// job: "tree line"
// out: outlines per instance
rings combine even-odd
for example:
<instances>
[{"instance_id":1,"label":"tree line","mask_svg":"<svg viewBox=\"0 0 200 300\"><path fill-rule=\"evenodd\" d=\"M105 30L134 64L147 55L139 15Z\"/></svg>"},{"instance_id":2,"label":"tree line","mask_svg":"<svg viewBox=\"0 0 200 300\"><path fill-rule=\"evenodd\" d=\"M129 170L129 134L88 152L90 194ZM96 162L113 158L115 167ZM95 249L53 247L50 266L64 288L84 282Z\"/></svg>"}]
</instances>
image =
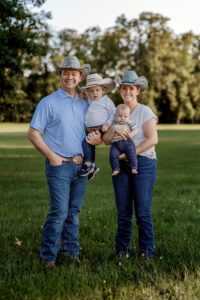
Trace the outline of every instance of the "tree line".
<instances>
[{"instance_id":1,"label":"tree line","mask_svg":"<svg viewBox=\"0 0 200 300\"><path fill-rule=\"evenodd\" d=\"M43 11L39 13L33 12L33 6L41 7L45 0L1 0L0 5L1 14L0 21L0 122L29 122L37 104L41 98L55 91L59 85L59 75L55 70L54 63L61 63L66 55L76 55L82 63L90 63L93 72L99 73L104 77L110 77L115 78L116 74L121 76L126 69L134 69L139 76L144 76L148 79L149 89L140 95L140 102L149 105L158 116L160 123L196 123L200 121L200 36L190 32L177 35L168 26L168 18L156 13L144 12L137 18L129 20L123 15L118 17L114 25L103 31L98 27L91 27L81 33L74 29L66 28L58 32L54 32L49 28L47 21L52 15ZM117 105L121 100L118 89L109 95Z\"/></svg>"}]
</instances>

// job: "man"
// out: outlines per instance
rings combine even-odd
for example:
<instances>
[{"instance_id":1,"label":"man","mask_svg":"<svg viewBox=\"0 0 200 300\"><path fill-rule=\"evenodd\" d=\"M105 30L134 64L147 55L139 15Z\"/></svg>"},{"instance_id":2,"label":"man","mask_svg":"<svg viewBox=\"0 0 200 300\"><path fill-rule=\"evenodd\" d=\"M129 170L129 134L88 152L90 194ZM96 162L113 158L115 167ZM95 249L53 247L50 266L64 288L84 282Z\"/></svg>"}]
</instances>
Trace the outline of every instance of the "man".
<instances>
[{"instance_id":1,"label":"man","mask_svg":"<svg viewBox=\"0 0 200 300\"><path fill-rule=\"evenodd\" d=\"M54 268L56 264L57 253L62 239L61 251L64 256L68 256L77 260L79 259L79 244L78 237L79 229L78 214L80 211L87 183L87 177L78 177L77 175L82 166L83 159L82 142L85 137L84 122L85 115L88 106L86 101L80 98L76 92L76 88L79 82L83 80L90 71L90 65L86 65L80 66L78 59L74 56L67 56L60 68L59 66L61 86L56 92L42 99L38 105L30 125L28 136L33 145L46 157L46 174L50 197L50 208L43 231L40 255L45 262L47 267ZM41 133L45 134L43 140Z\"/></svg>"}]
</instances>

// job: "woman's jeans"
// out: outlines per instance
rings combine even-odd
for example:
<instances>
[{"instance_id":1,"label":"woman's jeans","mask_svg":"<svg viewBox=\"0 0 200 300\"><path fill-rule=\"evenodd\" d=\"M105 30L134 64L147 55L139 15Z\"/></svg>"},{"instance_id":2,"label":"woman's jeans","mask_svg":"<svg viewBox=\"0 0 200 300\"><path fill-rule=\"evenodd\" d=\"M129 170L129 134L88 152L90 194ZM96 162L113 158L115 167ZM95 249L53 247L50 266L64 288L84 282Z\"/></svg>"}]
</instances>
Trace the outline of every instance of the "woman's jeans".
<instances>
[{"instance_id":1,"label":"woman's jeans","mask_svg":"<svg viewBox=\"0 0 200 300\"><path fill-rule=\"evenodd\" d=\"M142 156L138 156L138 174L131 174L130 169L125 161L120 161L120 172L117 176L113 176L113 183L115 194L116 204L118 212L118 227L117 234L115 239L116 243L116 255L130 253L131 247L132 223L133 209L135 209L136 218L139 234L139 245L141 253L146 254L149 258L153 257L154 249L154 236L151 211L152 194L156 178L156 169L157 163L156 159L150 159Z\"/></svg>"},{"instance_id":2,"label":"woman's jeans","mask_svg":"<svg viewBox=\"0 0 200 300\"><path fill-rule=\"evenodd\" d=\"M76 177L83 164L75 165L71 162L63 162L61 166L51 166L49 160L46 160L46 174L50 197L50 209L44 226L40 253L42 258L47 261L55 262L61 239L62 241L61 251L75 257L79 257L79 240L78 242L79 227L78 214L80 211L87 184L87 177Z\"/></svg>"}]
</instances>

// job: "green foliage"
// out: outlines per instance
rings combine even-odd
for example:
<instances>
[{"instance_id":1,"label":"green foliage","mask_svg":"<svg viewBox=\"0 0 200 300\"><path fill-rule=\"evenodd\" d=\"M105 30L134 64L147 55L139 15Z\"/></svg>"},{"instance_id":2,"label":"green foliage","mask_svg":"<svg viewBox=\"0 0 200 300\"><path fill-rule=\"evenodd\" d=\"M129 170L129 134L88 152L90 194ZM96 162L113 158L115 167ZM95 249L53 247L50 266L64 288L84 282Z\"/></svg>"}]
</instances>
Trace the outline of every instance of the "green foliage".
<instances>
[{"instance_id":1,"label":"green foliage","mask_svg":"<svg viewBox=\"0 0 200 300\"><path fill-rule=\"evenodd\" d=\"M32 105L32 100L24 87L24 83L28 70L27 68L30 62L33 58L45 56L49 48L49 43L44 44L47 28L44 22L51 15L43 13L40 14L32 13L30 9L32 5L37 6L41 6L45 0L24 1L18 0L2 0L0 3L0 9L1 13L0 18L0 80L0 110L1 112L0 121L24 121L30 119L30 109ZM39 73L40 69L36 71Z\"/></svg>"},{"instance_id":2,"label":"green foliage","mask_svg":"<svg viewBox=\"0 0 200 300\"><path fill-rule=\"evenodd\" d=\"M115 300L126 299L200 299L199 238L200 194L200 150L199 130L190 130L159 130L159 142L157 146L158 164L157 180L153 197L152 212L155 234L155 261L149 262L138 257L139 250L138 245L136 221L133 216L132 254L130 259L124 258L114 259L114 239L116 232L117 215L108 156L109 152L109 146L97 146L97 164L101 170L96 176L94 180L88 183L88 187L79 218L80 222L80 249L81 261L80 265L67 261L63 261L59 255L57 269L48 272L41 263L39 256L42 230L49 207L49 198L44 169L44 158L31 144L25 135L0 135L0 163L1 225L1 239L0 250L1 264L0 268L1 280L1 299L87 299L111 299ZM22 244L16 244L17 238Z\"/></svg>"},{"instance_id":3,"label":"green foliage","mask_svg":"<svg viewBox=\"0 0 200 300\"><path fill-rule=\"evenodd\" d=\"M76 55L82 64L87 63L91 64L91 72L98 72L104 77L110 77L114 78L117 74L121 76L126 69L134 69L138 74L146 76L149 82L149 89L140 95L140 102L149 105L158 116L161 123L196 123L200 121L200 35L196 35L191 32L187 32L177 36L168 26L168 18L156 13L144 12L136 19L129 20L123 15L119 16L113 26L103 31L98 27L91 27L80 34L74 29L66 28L53 35L45 22L51 15L43 12L36 14L31 12L30 6L40 6L45 0L34 0L28 2L17 0L12 1L2 0L0 6L2 13L0 19L0 78L1 82L0 95L0 121L29 121L37 104L41 98L53 92L59 85L59 77L54 68L55 61L61 63L66 55ZM110 95L117 105L121 99L118 91Z\"/></svg>"}]
</instances>

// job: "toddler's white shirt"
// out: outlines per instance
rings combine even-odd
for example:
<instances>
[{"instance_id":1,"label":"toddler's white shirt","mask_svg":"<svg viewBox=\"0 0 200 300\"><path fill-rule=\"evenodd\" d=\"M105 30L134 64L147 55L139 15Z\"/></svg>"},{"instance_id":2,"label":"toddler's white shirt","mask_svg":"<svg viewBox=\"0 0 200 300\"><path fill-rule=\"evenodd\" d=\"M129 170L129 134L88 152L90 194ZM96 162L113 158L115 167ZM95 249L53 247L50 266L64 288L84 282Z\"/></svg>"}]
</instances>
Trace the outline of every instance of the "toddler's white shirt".
<instances>
[{"instance_id":1,"label":"toddler's white shirt","mask_svg":"<svg viewBox=\"0 0 200 300\"><path fill-rule=\"evenodd\" d=\"M97 100L87 99L89 105L88 109L86 113L85 120L85 126L88 127L97 127L102 125L105 123L111 124L114 118L115 111L116 109L114 104L112 100L106 95L104 95L104 96Z\"/></svg>"}]
</instances>

